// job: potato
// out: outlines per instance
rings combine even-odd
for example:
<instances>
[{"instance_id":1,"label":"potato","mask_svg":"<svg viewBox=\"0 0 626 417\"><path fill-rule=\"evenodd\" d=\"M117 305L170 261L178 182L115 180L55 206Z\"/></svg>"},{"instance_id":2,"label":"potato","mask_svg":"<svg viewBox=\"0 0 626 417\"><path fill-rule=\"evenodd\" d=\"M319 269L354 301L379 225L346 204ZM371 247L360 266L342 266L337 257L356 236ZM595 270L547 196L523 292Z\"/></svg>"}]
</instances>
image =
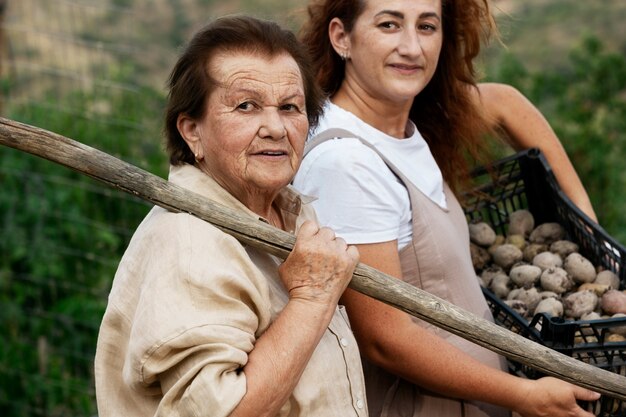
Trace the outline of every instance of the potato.
<instances>
[{"instance_id":1,"label":"potato","mask_svg":"<svg viewBox=\"0 0 626 417\"><path fill-rule=\"evenodd\" d=\"M514 245L510 244L503 244L494 249L492 256L494 262L505 270L509 270L511 266L517 262L521 261L523 257L522 251Z\"/></svg>"},{"instance_id":2,"label":"potato","mask_svg":"<svg viewBox=\"0 0 626 417\"><path fill-rule=\"evenodd\" d=\"M541 296L535 287L527 289L522 288L514 289L507 295L507 300L517 300L522 301L527 305L528 311L532 312L536 307L541 300Z\"/></svg>"},{"instance_id":3,"label":"potato","mask_svg":"<svg viewBox=\"0 0 626 417\"><path fill-rule=\"evenodd\" d=\"M544 270L551 268L561 267L563 264L561 257L557 254L548 251L537 254L533 259L532 264L537 266Z\"/></svg>"},{"instance_id":4,"label":"potato","mask_svg":"<svg viewBox=\"0 0 626 417\"><path fill-rule=\"evenodd\" d=\"M500 299L505 299L511 291L511 286L512 284L510 278L506 273L503 272L494 276L493 277L489 287L492 292Z\"/></svg>"},{"instance_id":5,"label":"potato","mask_svg":"<svg viewBox=\"0 0 626 417\"><path fill-rule=\"evenodd\" d=\"M529 211L524 209L520 209L512 212L509 216L509 222L507 234L510 235L514 235L516 234L521 235L525 238L528 237L534 228L535 224L533 215Z\"/></svg>"},{"instance_id":6,"label":"potato","mask_svg":"<svg viewBox=\"0 0 626 417\"><path fill-rule=\"evenodd\" d=\"M501 246L503 244L501 243L497 243L486 249L491 257L491 258L493 262L493 255L497 248Z\"/></svg>"},{"instance_id":7,"label":"potato","mask_svg":"<svg viewBox=\"0 0 626 417\"><path fill-rule=\"evenodd\" d=\"M611 287L611 289L619 289L620 285L620 280L618 276L612 271L608 270L605 270L598 273L594 282L594 283L598 284L607 285Z\"/></svg>"},{"instance_id":8,"label":"potato","mask_svg":"<svg viewBox=\"0 0 626 417\"><path fill-rule=\"evenodd\" d=\"M520 287L528 289L534 286L534 285L539 279L541 275L542 271L539 267L532 265L525 264L521 264L512 267L509 273L509 276L514 284Z\"/></svg>"},{"instance_id":9,"label":"potato","mask_svg":"<svg viewBox=\"0 0 626 417\"><path fill-rule=\"evenodd\" d=\"M496 239L494 243L487 248L488 252L492 255L494 249L501 245L505 243L505 237L501 235L496 235Z\"/></svg>"},{"instance_id":10,"label":"potato","mask_svg":"<svg viewBox=\"0 0 626 417\"><path fill-rule=\"evenodd\" d=\"M601 284L591 283L584 283L578 287L577 291L591 290L591 291L595 292L598 297L600 297L610 289L610 286Z\"/></svg>"},{"instance_id":11,"label":"potato","mask_svg":"<svg viewBox=\"0 0 626 417\"><path fill-rule=\"evenodd\" d=\"M541 243L550 244L558 240L562 240L565 235L565 230L560 224L553 222L548 223L544 223L536 227L531 233L528 240L532 243Z\"/></svg>"},{"instance_id":12,"label":"potato","mask_svg":"<svg viewBox=\"0 0 626 417\"><path fill-rule=\"evenodd\" d=\"M527 243L525 239L522 235L518 234L514 234L506 237L505 242L506 243L511 244L518 247L521 251L524 249Z\"/></svg>"},{"instance_id":13,"label":"potato","mask_svg":"<svg viewBox=\"0 0 626 417\"><path fill-rule=\"evenodd\" d=\"M495 242L496 238L496 234L494 230L485 222L478 222L476 223L471 223L468 225L469 229L470 241L480 246L485 247L489 247Z\"/></svg>"},{"instance_id":14,"label":"potato","mask_svg":"<svg viewBox=\"0 0 626 417\"><path fill-rule=\"evenodd\" d=\"M489 287L494 277L499 274L504 274L506 275L502 268L496 265L491 265L481 271L480 276L483 282L485 282Z\"/></svg>"},{"instance_id":15,"label":"potato","mask_svg":"<svg viewBox=\"0 0 626 417\"><path fill-rule=\"evenodd\" d=\"M625 324L622 326L617 326L611 327L610 331L616 334L623 335L621 336L626 336L626 319L624 322ZM611 316L611 318L626 318L626 314L622 313L617 313Z\"/></svg>"},{"instance_id":16,"label":"potato","mask_svg":"<svg viewBox=\"0 0 626 417\"><path fill-rule=\"evenodd\" d=\"M563 269L565 269L575 282L580 284L592 282L596 279L596 273L595 268L590 261L578 253L572 253L566 257L563 263Z\"/></svg>"},{"instance_id":17,"label":"potato","mask_svg":"<svg viewBox=\"0 0 626 417\"><path fill-rule=\"evenodd\" d=\"M504 300L503 302L507 305L514 311L521 315L523 317L527 317L528 315L528 308L525 302L524 302L520 300Z\"/></svg>"},{"instance_id":18,"label":"potato","mask_svg":"<svg viewBox=\"0 0 626 417\"><path fill-rule=\"evenodd\" d=\"M547 298L540 301L537 305L534 311L534 314L545 313L553 317L562 317L564 310L563 303L554 298Z\"/></svg>"},{"instance_id":19,"label":"potato","mask_svg":"<svg viewBox=\"0 0 626 417\"><path fill-rule=\"evenodd\" d=\"M582 315L580 318L581 320L586 321L599 320L603 318L595 311L590 313ZM585 335L587 336L591 336L595 334L594 329L591 327L584 326L580 326L580 332Z\"/></svg>"},{"instance_id":20,"label":"potato","mask_svg":"<svg viewBox=\"0 0 626 417\"><path fill-rule=\"evenodd\" d=\"M593 312L598 304L598 296L592 291L586 290L588 291L577 292L568 294L563 300L565 316L571 318L577 319L586 314Z\"/></svg>"},{"instance_id":21,"label":"potato","mask_svg":"<svg viewBox=\"0 0 626 417\"><path fill-rule=\"evenodd\" d=\"M528 243L523 250L523 260L531 263L536 255L540 253L545 252L549 250L549 246L545 244L533 243Z\"/></svg>"},{"instance_id":22,"label":"potato","mask_svg":"<svg viewBox=\"0 0 626 417\"><path fill-rule=\"evenodd\" d=\"M626 341L626 337L620 334L613 333L609 333L607 337L605 337L604 341L607 342L622 342Z\"/></svg>"},{"instance_id":23,"label":"potato","mask_svg":"<svg viewBox=\"0 0 626 417\"><path fill-rule=\"evenodd\" d=\"M574 336L574 342L575 344L592 343L597 343L598 341L597 337L593 335L589 335L585 337L582 336L578 334Z\"/></svg>"},{"instance_id":24,"label":"potato","mask_svg":"<svg viewBox=\"0 0 626 417\"><path fill-rule=\"evenodd\" d=\"M558 254L563 260L570 254L574 252L578 252L579 246L575 243L568 240L560 240L553 242L550 246L549 250L554 253Z\"/></svg>"},{"instance_id":25,"label":"potato","mask_svg":"<svg viewBox=\"0 0 626 417\"><path fill-rule=\"evenodd\" d=\"M613 315L618 313L622 313L626 314L626 293L622 291L616 290L608 290L602 297L600 303L602 309L606 314Z\"/></svg>"},{"instance_id":26,"label":"potato","mask_svg":"<svg viewBox=\"0 0 626 417\"><path fill-rule=\"evenodd\" d=\"M574 284L572 280L564 269L557 267L553 268L549 268L543 271L540 278L540 285L544 290L551 291L557 294L562 294L568 291L572 288Z\"/></svg>"},{"instance_id":27,"label":"potato","mask_svg":"<svg viewBox=\"0 0 626 417\"><path fill-rule=\"evenodd\" d=\"M581 316L581 320L589 321L594 320L598 320L602 319L602 316L598 313L595 311L592 312L587 314L585 314Z\"/></svg>"},{"instance_id":28,"label":"potato","mask_svg":"<svg viewBox=\"0 0 626 417\"><path fill-rule=\"evenodd\" d=\"M548 298L554 298L559 299L559 294L556 293L551 291L540 291L539 294L542 300Z\"/></svg>"},{"instance_id":29,"label":"potato","mask_svg":"<svg viewBox=\"0 0 626 417\"><path fill-rule=\"evenodd\" d=\"M470 253L472 261L473 266L476 271L480 271L489 265L488 264L491 260L491 256L486 249L470 241Z\"/></svg>"}]
</instances>

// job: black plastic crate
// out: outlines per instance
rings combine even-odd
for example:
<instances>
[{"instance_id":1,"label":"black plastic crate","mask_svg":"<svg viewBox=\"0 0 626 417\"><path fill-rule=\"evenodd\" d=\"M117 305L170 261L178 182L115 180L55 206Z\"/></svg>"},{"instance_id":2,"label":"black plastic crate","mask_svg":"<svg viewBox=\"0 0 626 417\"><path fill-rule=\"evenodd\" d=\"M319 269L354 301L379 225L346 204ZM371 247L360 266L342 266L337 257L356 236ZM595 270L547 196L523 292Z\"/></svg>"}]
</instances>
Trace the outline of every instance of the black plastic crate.
<instances>
[{"instance_id":1,"label":"black plastic crate","mask_svg":"<svg viewBox=\"0 0 626 417\"><path fill-rule=\"evenodd\" d=\"M528 209L534 216L536 225L547 222L557 222L565 228L568 239L578 244L580 253L595 264L611 270L619 276L622 289L626 288L626 249L576 207L560 188L548 163L539 150L529 149L474 171L473 176L475 187L464 194L462 202L468 221L481 220L490 224L498 234L506 235L510 213L519 209ZM626 375L626 342L605 342L605 336L610 329L619 326L626 326L626 318L585 321L576 321L553 318L540 313L529 321L510 308L488 289L482 289L496 323L516 333L562 353L606 370ZM600 401L586 406L597 415L604 417L626 417L626 402L603 397ZM511 371L519 375L534 378L542 376L534 369L509 360Z\"/></svg>"}]
</instances>

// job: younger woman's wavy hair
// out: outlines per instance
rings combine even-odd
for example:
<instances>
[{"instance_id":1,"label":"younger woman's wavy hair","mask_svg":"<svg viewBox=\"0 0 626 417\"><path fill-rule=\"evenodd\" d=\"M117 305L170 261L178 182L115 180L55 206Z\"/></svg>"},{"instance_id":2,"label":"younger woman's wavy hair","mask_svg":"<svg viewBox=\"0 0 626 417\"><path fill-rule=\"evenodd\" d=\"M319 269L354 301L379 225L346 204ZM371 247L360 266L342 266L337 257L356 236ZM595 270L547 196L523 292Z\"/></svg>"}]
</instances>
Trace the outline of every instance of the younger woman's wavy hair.
<instances>
[{"instance_id":1,"label":"younger woman's wavy hair","mask_svg":"<svg viewBox=\"0 0 626 417\"><path fill-rule=\"evenodd\" d=\"M306 110L310 129L315 128L322 110L324 97L316 81L311 60L305 48L291 31L282 28L276 23L245 16L229 16L220 18L210 23L196 33L184 50L170 74L168 81L169 94L165 117L164 131L169 158L171 165L179 165L185 163L193 164L195 160L192 152L178 131L177 122L179 114L185 114L194 119L201 119L205 113L207 100L217 83L208 72L209 64L216 53L225 52L253 53L270 58L286 53L295 60L301 73L304 89Z\"/></svg>"},{"instance_id":2,"label":"younger woman's wavy hair","mask_svg":"<svg viewBox=\"0 0 626 417\"><path fill-rule=\"evenodd\" d=\"M481 43L488 40L493 33L497 36L497 29L489 7L488 0L442 0L442 14L443 42L438 64L432 79L414 101L409 116L427 142L446 180L453 189L458 189L468 178L470 163L485 162L489 157L488 149L484 144L485 135L492 132L481 110L473 99L471 89L476 88L477 76L473 62L480 52ZM332 96L339 88L344 78L345 64L333 48L328 37L329 22L335 17L340 18L348 34L366 6L368 0L312 0L307 9L309 18L300 31L300 39L306 45L315 64L317 81L325 93Z\"/></svg>"}]
</instances>

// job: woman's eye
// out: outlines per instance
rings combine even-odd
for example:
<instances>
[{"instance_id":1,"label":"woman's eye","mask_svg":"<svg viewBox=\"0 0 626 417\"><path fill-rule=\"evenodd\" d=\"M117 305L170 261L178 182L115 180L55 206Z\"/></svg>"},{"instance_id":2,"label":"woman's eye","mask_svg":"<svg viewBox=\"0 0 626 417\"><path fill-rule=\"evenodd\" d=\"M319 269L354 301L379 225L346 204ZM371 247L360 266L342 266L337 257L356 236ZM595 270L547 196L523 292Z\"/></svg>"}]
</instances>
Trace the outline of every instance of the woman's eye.
<instances>
[{"instance_id":1,"label":"woman's eye","mask_svg":"<svg viewBox=\"0 0 626 417\"><path fill-rule=\"evenodd\" d=\"M285 104L280 107L282 111L297 112L300 110L298 106L296 104L288 103L290 104Z\"/></svg>"},{"instance_id":2,"label":"woman's eye","mask_svg":"<svg viewBox=\"0 0 626 417\"><path fill-rule=\"evenodd\" d=\"M384 29L396 29L400 26L396 23L391 21L386 21L388 22L383 22L378 25L380 27Z\"/></svg>"},{"instance_id":3,"label":"woman's eye","mask_svg":"<svg viewBox=\"0 0 626 417\"><path fill-rule=\"evenodd\" d=\"M424 31L435 32L437 29L438 28L434 25L430 24L421 24L418 26L419 30Z\"/></svg>"},{"instance_id":4,"label":"woman's eye","mask_svg":"<svg viewBox=\"0 0 626 417\"><path fill-rule=\"evenodd\" d=\"M250 111L254 109L254 105L252 102L246 101L248 102L243 102L238 105L237 108L238 109L246 111Z\"/></svg>"}]
</instances>

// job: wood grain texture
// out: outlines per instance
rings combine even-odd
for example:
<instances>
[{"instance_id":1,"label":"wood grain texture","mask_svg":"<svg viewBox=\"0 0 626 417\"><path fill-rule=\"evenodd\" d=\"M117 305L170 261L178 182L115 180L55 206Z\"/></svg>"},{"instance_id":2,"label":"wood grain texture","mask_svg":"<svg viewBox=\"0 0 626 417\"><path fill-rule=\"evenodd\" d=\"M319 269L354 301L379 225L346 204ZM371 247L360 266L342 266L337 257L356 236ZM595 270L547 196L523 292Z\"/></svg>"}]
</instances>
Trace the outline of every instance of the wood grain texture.
<instances>
[{"instance_id":1,"label":"wood grain texture","mask_svg":"<svg viewBox=\"0 0 626 417\"><path fill-rule=\"evenodd\" d=\"M0 117L0 144L41 157L75 170L123 191L175 212L186 212L211 223L244 243L266 251L284 259L293 247L296 236L242 215L103 152L60 135L35 127ZM448 302L363 264L358 264L349 287L399 309L520 363L542 372L615 398L626 401L626 377L606 371L557 352L474 315Z\"/></svg>"}]
</instances>

